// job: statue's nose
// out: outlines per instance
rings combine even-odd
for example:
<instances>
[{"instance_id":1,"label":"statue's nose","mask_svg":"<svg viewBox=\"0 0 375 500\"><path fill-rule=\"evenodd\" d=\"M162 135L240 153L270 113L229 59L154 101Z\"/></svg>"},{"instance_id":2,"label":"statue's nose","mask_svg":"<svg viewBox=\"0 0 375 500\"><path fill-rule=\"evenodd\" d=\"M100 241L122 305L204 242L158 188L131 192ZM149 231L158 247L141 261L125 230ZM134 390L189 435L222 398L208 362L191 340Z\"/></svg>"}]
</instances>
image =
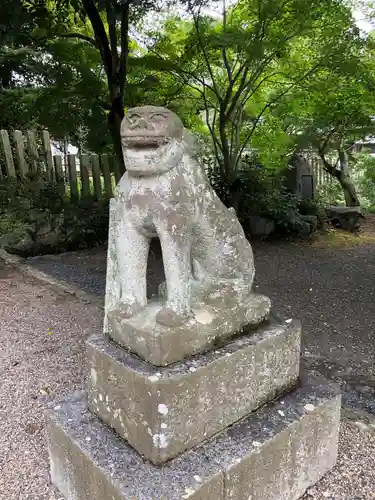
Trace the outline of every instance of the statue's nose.
<instances>
[{"instance_id":1,"label":"statue's nose","mask_svg":"<svg viewBox=\"0 0 375 500\"><path fill-rule=\"evenodd\" d=\"M136 120L131 124L129 128L133 129L149 130L153 130L154 128L152 124L146 119L142 117L140 117L140 118Z\"/></svg>"}]
</instances>

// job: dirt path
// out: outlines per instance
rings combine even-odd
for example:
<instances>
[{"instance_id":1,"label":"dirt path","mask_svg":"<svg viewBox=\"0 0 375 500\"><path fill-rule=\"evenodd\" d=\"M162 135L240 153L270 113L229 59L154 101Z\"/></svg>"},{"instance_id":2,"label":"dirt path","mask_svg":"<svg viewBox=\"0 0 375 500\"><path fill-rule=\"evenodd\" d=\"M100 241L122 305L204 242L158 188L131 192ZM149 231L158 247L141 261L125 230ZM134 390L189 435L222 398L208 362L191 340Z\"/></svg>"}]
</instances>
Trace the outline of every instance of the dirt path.
<instances>
[{"instance_id":1,"label":"dirt path","mask_svg":"<svg viewBox=\"0 0 375 500\"><path fill-rule=\"evenodd\" d=\"M49 485L47 462L43 424L43 412L48 402L61 395L83 387L85 370L84 344L86 337L101 326L101 311L87 305L69 296L61 295L35 280L25 277L15 270L7 267L0 261L0 458L0 500L62 500L61 496Z\"/></svg>"}]
</instances>

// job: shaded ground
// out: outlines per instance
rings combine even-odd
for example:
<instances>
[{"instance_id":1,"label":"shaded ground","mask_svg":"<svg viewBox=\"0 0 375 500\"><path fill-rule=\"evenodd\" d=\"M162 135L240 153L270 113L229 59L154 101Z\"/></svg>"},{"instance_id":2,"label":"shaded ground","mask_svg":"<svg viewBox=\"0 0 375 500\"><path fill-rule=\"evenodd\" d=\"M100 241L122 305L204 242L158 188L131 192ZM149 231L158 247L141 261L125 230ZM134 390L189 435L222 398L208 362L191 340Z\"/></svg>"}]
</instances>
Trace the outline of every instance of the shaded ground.
<instances>
[{"instance_id":1,"label":"shaded ground","mask_svg":"<svg viewBox=\"0 0 375 500\"><path fill-rule=\"evenodd\" d=\"M345 403L375 413L375 271L375 245L369 239L370 232L366 227L365 236L360 238L344 234L345 245L336 233L312 243L255 244L256 279L255 284L256 290L271 297L275 310L283 318L297 317L302 320L304 331L304 359L308 368L316 369L328 377L340 381L343 387ZM40 257L29 259L29 263L44 271L81 287L87 291L102 296L105 288L106 248L102 248L92 251ZM151 254L148 273L149 293L155 293L157 285L163 278L162 265L160 255L156 246ZM367 223L373 230L375 226L372 219Z\"/></svg>"}]
</instances>

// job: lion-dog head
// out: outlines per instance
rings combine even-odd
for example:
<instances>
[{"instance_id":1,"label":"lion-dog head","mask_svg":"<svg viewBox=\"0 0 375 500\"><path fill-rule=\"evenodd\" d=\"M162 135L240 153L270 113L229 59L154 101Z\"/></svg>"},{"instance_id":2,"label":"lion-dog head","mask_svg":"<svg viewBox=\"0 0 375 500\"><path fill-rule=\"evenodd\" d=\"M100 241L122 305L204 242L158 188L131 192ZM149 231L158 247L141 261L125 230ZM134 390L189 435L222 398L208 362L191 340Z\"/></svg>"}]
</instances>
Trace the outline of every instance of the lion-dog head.
<instances>
[{"instance_id":1,"label":"lion-dog head","mask_svg":"<svg viewBox=\"0 0 375 500\"><path fill-rule=\"evenodd\" d=\"M160 174L172 169L179 163L183 154L183 150L182 143L184 135L184 127L179 117L166 108L154 106L132 107L123 119L121 126L121 137L124 159L127 171L132 176L150 176Z\"/></svg>"}]
</instances>

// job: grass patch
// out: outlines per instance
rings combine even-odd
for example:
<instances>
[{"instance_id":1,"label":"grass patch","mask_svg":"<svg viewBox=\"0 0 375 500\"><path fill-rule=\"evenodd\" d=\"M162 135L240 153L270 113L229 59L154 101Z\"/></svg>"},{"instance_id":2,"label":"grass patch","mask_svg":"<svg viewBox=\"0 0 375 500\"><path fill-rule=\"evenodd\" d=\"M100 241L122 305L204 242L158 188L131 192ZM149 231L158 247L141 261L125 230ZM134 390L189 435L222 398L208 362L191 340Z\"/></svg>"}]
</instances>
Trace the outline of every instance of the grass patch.
<instances>
[{"instance_id":1,"label":"grass patch","mask_svg":"<svg viewBox=\"0 0 375 500\"><path fill-rule=\"evenodd\" d=\"M329 230L316 232L310 241L310 245L319 248L329 248L352 247L371 244L375 245L375 234L371 234L366 232L360 232L359 234L355 234L338 229L327 229Z\"/></svg>"}]
</instances>

